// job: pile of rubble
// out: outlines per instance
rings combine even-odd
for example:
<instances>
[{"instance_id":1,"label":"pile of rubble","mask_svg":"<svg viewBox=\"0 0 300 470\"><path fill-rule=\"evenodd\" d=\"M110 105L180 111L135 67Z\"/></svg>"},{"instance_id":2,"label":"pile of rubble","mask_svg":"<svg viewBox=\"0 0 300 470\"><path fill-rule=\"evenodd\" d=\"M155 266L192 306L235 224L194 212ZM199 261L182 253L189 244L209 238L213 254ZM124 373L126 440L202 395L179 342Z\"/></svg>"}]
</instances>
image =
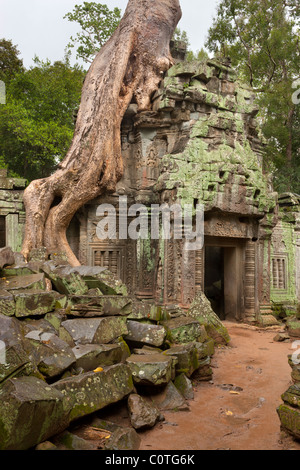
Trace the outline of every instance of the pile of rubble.
<instances>
[{"instance_id":1,"label":"pile of rubble","mask_svg":"<svg viewBox=\"0 0 300 470\"><path fill-rule=\"evenodd\" d=\"M227 330L212 310L205 296L199 295L187 313L177 308L170 309L137 300L128 296L126 286L105 268L81 266L74 268L67 264L62 255L54 254L48 259L44 250L34 250L27 263L19 253L14 253L8 248L0 249L0 449L30 449L50 439L65 436L68 442L79 439L79 449L83 440L71 435L68 430L71 424L122 400L127 400L128 414L132 427L126 430L109 423L94 423L93 429L99 427L108 434L104 448L138 448L139 442L138 430L151 427L162 418L161 411L165 409L182 409L187 406L187 400L193 397L191 379L197 373L197 379L206 380L211 378L210 360L216 344L229 342Z\"/></svg>"}]
</instances>

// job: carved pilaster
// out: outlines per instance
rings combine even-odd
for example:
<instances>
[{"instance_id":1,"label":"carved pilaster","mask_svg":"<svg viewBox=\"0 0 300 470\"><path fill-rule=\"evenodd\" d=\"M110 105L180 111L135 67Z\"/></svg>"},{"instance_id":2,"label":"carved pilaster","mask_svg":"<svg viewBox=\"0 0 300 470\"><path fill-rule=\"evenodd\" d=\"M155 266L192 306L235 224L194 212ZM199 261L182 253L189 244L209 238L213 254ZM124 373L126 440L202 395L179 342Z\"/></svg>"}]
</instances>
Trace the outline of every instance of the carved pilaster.
<instances>
[{"instance_id":1,"label":"carved pilaster","mask_svg":"<svg viewBox=\"0 0 300 470\"><path fill-rule=\"evenodd\" d=\"M189 307L195 297L195 251L188 251L183 248L182 263L182 303L183 307Z\"/></svg>"},{"instance_id":2,"label":"carved pilaster","mask_svg":"<svg viewBox=\"0 0 300 470\"><path fill-rule=\"evenodd\" d=\"M245 298L244 302L245 306L245 312L246 320L250 321L254 321L256 316L256 242L248 241L246 245L245 256L245 288L244 290L245 294Z\"/></svg>"},{"instance_id":3,"label":"carved pilaster","mask_svg":"<svg viewBox=\"0 0 300 470\"><path fill-rule=\"evenodd\" d=\"M199 292L204 291L204 249L200 249L202 250L197 250L195 254L195 294L197 295Z\"/></svg>"}]
</instances>

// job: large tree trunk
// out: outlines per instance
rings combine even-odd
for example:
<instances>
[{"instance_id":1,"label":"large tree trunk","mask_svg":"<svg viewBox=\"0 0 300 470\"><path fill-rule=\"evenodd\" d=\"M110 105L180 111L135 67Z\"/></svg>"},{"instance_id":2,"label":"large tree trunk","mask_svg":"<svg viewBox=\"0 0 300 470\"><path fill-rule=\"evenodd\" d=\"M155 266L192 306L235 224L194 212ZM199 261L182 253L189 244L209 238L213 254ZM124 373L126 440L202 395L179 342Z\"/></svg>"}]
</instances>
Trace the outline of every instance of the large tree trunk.
<instances>
[{"instance_id":1,"label":"large tree trunk","mask_svg":"<svg viewBox=\"0 0 300 470\"><path fill-rule=\"evenodd\" d=\"M102 48L91 65L85 80L72 144L65 158L55 173L47 178L33 181L25 191L24 200L26 211L26 219L25 234L22 252L26 258L33 248L46 247L49 253L58 252L65 252L71 265L80 265L67 242L66 231L75 213L87 202L104 193L114 191L117 183L123 174L123 166L121 154L120 129L123 115L134 97L140 111L149 109L151 94L156 90L163 75L171 65L172 59L170 55L169 44L176 26L181 16L179 0L129 0L125 13L118 28L110 39Z\"/></svg>"}]
</instances>

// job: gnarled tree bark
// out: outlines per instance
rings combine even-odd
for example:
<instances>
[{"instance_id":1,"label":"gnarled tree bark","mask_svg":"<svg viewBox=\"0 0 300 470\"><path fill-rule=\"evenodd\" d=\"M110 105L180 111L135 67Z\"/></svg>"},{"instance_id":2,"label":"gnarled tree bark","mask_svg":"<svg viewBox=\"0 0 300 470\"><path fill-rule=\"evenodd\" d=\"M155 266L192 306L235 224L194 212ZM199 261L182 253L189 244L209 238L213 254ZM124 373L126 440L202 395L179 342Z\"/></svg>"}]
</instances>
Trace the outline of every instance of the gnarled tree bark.
<instances>
[{"instance_id":1,"label":"gnarled tree bark","mask_svg":"<svg viewBox=\"0 0 300 470\"><path fill-rule=\"evenodd\" d=\"M66 235L66 231L74 215L84 204L104 193L114 191L117 183L123 175L123 165L121 153L120 130L122 119L131 101L134 97L140 111L149 109L151 94L156 90L163 75L172 63L169 44L176 26L181 17L180 0L129 0L125 13L118 28L110 39L102 48L91 65L85 80L72 143L66 156L55 173L47 178L33 181L25 191L24 198L26 213L25 233L22 252L26 258L33 248L47 247L48 252L65 252L71 265L75 266L80 264L70 247Z\"/></svg>"}]
</instances>

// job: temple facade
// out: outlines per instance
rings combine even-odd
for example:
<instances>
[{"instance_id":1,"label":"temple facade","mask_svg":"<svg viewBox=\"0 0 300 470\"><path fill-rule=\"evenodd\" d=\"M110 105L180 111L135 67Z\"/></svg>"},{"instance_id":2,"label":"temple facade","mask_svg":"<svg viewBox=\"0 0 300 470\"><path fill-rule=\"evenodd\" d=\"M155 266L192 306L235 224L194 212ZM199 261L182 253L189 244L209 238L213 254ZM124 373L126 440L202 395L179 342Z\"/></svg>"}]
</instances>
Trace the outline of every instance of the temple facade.
<instances>
[{"instance_id":1,"label":"temple facade","mask_svg":"<svg viewBox=\"0 0 300 470\"><path fill-rule=\"evenodd\" d=\"M299 197L291 194L279 196L273 191L270 177L262 171L262 155L263 145L257 119L258 110L252 90L238 81L235 72L228 63L211 60L204 62L177 62L168 72L159 89L152 97L151 111L138 112L135 102L130 105L124 118L121 133L125 172L114 193L90 202L77 213L68 229L68 238L73 250L82 264L107 267L126 283L130 292L141 299L164 305L188 308L199 290L205 292L219 318L272 324L275 305L287 303L293 305L300 301L300 234ZM198 214L202 229L198 243L191 244L184 233L185 226L183 214L186 207L192 209L193 231L197 233ZM158 210L166 209L170 217L165 219L167 225L152 216ZM178 223L178 215L173 209L182 210L182 224ZM24 214L20 208L18 221L22 224ZM107 221L107 235L100 230ZM20 244L13 241L12 246L16 251ZM109 216L115 219L109 225ZM9 209L6 216L13 216ZM165 236L166 226L170 232ZM157 230L153 230L155 220Z\"/></svg>"}]
</instances>

